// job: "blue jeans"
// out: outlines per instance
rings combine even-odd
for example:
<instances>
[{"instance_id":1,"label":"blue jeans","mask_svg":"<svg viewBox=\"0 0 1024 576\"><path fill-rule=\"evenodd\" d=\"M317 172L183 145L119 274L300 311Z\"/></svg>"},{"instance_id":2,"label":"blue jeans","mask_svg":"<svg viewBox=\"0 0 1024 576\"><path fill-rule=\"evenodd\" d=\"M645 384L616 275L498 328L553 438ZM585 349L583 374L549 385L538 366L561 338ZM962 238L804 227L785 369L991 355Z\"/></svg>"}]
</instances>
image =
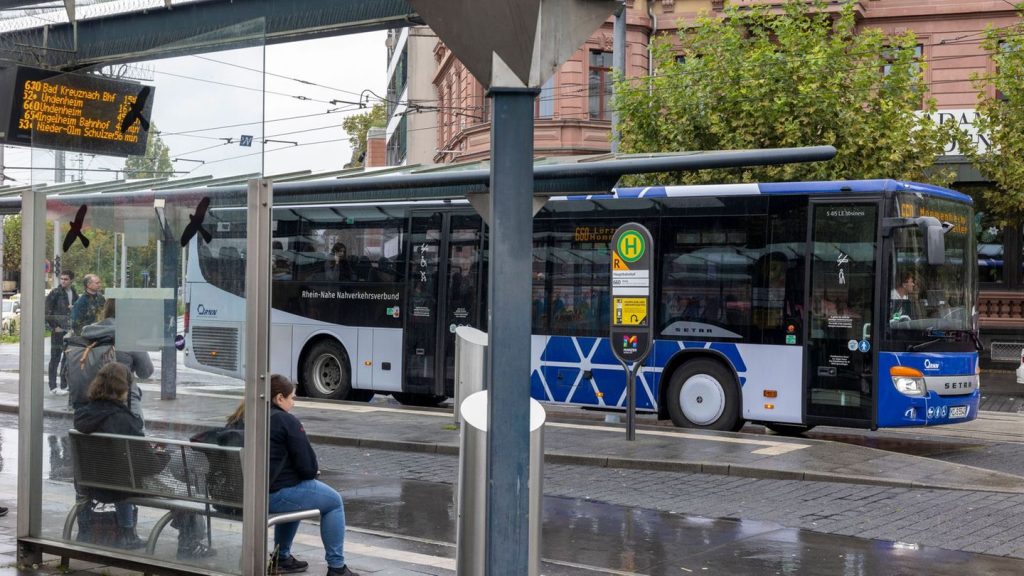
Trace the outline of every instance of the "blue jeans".
<instances>
[{"instance_id":1,"label":"blue jeans","mask_svg":"<svg viewBox=\"0 0 1024 576\"><path fill-rule=\"evenodd\" d=\"M327 564L331 567L339 568L345 565L343 551L345 528L345 518L342 498L338 492L326 484L317 480L306 480L294 486L278 490L269 494L268 509L271 514L291 512L316 508L321 512L320 530ZM285 558L291 555L292 544L299 527L299 521L275 525L275 543L278 548L280 558Z\"/></svg>"}]
</instances>

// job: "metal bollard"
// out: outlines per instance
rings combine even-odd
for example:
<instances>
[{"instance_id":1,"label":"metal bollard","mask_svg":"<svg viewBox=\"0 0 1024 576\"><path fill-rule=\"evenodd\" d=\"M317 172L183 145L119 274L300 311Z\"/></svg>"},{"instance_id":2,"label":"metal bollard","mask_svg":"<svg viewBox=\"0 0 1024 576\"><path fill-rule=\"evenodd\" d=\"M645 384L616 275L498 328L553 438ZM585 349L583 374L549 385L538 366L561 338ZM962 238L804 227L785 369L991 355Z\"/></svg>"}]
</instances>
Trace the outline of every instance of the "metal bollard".
<instances>
[{"instance_id":1,"label":"metal bollard","mask_svg":"<svg viewBox=\"0 0 1024 576\"><path fill-rule=\"evenodd\" d=\"M455 381L453 418L456 425L460 425L462 420L459 408L467 397L474 393L484 389L484 376L486 372L486 348L488 344L488 334L470 326L461 326L456 329L455 364Z\"/></svg>"},{"instance_id":2,"label":"metal bollard","mask_svg":"<svg viewBox=\"0 0 1024 576\"><path fill-rule=\"evenodd\" d=\"M487 461L488 395L486 390L469 395L461 405L460 411L464 424L461 430L461 439L459 467L459 485L457 505L457 552L456 575L482 575L485 569L486 497L486 465ZM535 400L530 400L530 444L528 488L529 494L528 576L540 576L540 540L542 520L541 507L543 492L543 429L546 417L545 409Z\"/></svg>"}]
</instances>

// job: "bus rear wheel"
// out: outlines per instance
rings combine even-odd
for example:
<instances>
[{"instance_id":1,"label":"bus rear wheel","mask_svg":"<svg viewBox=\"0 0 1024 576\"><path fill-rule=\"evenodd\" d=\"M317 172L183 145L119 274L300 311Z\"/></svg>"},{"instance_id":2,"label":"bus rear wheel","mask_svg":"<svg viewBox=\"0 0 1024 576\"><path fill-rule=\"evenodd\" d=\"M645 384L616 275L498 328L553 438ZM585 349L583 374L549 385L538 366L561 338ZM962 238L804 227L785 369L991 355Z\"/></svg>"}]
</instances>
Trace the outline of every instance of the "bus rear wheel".
<instances>
[{"instance_id":1,"label":"bus rear wheel","mask_svg":"<svg viewBox=\"0 0 1024 576\"><path fill-rule=\"evenodd\" d=\"M396 393L392 393L393 398L401 404L409 406L426 407L436 407L443 403L448 398L445 396L430 394Z\"/></svg>"},{"instance_id":2,"label":"bus rear wheel","mask_svg":"<svg viewBox=\"0 0 1024 576\"><path fill-rule=\"evenodd\" d=\"M666 399L668 403L668 412L674 424L679 427L729 431L736 431L744 425L740 413L741 400L739 388L732 373L720 363L709 359L698 359L686 363L672 375Z\"/></svg>"},{"instance_id":3,"label":"bus rear wheel","mask_svg":"<svg viewBox=\"0 0 1024 576\"><path fill-rule=\"evenodd\" d=\"M343 400L348 398L352 392L351 379L347 356L340 344L329 340L323 340L313 346L306 358L303 370L303 381L306 394L312 398Z\"/></svg>"}]
</instances>

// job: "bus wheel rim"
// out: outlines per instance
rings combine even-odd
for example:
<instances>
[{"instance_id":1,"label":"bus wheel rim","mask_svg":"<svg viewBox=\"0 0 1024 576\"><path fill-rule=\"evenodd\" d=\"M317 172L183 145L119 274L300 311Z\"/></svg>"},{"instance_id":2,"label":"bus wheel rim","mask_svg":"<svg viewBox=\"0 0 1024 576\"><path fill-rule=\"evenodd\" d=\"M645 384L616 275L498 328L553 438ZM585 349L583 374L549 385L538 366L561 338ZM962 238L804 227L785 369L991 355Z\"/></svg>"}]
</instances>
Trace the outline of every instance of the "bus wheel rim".
<instances>
[{"instance_id":1,"label":"bus wheel rim","mask_svg":"<svg viewBox=\"0 0 1024 576\"><path fill-rule=\"evenodd\" d=\"M696 425L704 426L712 424L720 418L725 408L725 392L721 383L715 378L707 374L696 374L685 381L680 390L678 401L684 416L691 422Z\"/></svg>"},{"instance_id":2,"label":"bus wheel rim","mask_svg":"<svg viewBox=\"0 0 1024 576\"><path fill-rule=\"evenodd\" d=\"M317 358L314 364L314 384L318 390L326 394L330 394L336 391L340 385L341 375L340 363L337 358L328 354L324 354Z\"/></svg>"}]
</instances>

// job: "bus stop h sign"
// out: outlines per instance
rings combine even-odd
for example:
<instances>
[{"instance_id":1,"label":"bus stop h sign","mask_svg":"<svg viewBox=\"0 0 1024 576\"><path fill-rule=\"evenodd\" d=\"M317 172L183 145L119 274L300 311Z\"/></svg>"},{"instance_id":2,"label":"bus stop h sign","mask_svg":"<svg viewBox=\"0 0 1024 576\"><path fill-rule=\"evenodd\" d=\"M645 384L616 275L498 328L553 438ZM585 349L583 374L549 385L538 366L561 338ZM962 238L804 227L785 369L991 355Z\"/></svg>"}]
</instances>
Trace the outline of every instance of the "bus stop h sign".
<instances>
[{"instance_id":1,"label":"bus stop h sign","mask_svg":"<svg viewBox=\"0 0 1024 576\"><path fill-rule=\"evenodd\" d=\"M653 252L653 241L650 233L644 226L634 223L627 223L617 229L612 238L611 253L611 314L610 337L614 355L625 364L640 363L648 356L653 339L653 323L651 319L651 292Z\"/></svg>"}]
</instances>

